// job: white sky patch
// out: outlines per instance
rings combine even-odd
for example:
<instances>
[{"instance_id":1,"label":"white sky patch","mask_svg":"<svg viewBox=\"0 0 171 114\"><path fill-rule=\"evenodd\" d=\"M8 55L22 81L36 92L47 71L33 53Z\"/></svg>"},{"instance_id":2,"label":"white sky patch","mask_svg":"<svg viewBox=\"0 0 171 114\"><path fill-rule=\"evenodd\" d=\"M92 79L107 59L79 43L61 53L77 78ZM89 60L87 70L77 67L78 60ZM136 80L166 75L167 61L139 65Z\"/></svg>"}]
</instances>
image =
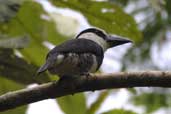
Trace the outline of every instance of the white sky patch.
<instances>
[{"instance_id":1,"label":"white sky patch","mask_svg":"<svg viewBox=\"0 0 171 114\"><path fill-rule=\"evenodd\" d=\"M151 55L153 63L158 67L159 67L159 68L164 70L164 69L168 70L171 69L171 51L170 53L171 47L171 40L167 39L167 41L163 42L161 45L155 42L155 44L154 42L151 48Z\"/></svg>"},{"instance_id":2,"label":"white sky patch","mask_svg":"<svg viewBox=\"0 0 171 114\"><path fill-rule=\"evenodd\" d=\"M141 23L145 18L145 13L141 12L143 13L139 13L134 16L135 19L137 23Z\"/></svg>"},{"instance_id":3,"label":"white sky patch","mask_svg":"<svg viewBox=\"0 0 171 114\"><path fill-rule=\"evenodd\" d=\"M148 6L148 1L146 0L138 0L136 1L130 1L130 3L125 7L124 11L128 13L131 13L137 9L140 9L145 7Z\"/></svg>"},{"instance_id":4,"label":"white sky patch","mask_svg":"<svg viewBox=\"0 0 171 114\"><path fill-rule=\"evenodd\" d=\"M130 13L133 11L134 11L135 7L135 4L130 4L126 6L124 10L125 12Z\"/></svg>"},{"instance_id":5,"label":"white sky patch","mask_svg":"<svg viewBox=\"0 0 171 114\"><path fill-rule=\"evenodd\" d=\"M96 91L92 92L85 92L85 96L87 100L86 103L87 107L90 107L92 103L94 103L98 97L101 92L102 91Z\"/></svg>"},{"instance_id":6,"label":"white sky patch","mask_svg":"<svg viewBox=\"0 0 171 114\"><path fill-rule=\"evenodd\" d=\"M105 73L112 73L120 71L121 67L122 67L121 63L115 60L108 59L106 56L104 59L101 67L100 70Z\"/></svg>"},{"instance_id":7,"label":"white sky patch","mask_svg":"<svg viewBox=\"0 0 171 114\"><path fill-rule=\"evenodd\" d=\"M45 100L34 103L29 104L28 108L26 112L26 114L64 114L59 107L55 99L47 99L49 100Z\"/></svg>"},{"instance_id":8,"label":"white sky patch","mask_svg":"<svg viewBox=\"0 0 171 114\"><path fill-rule=\"evenodd\" d=\"M130 44L126 44L112 48L108 49L105 53L104 57L103 62L100 69L101 69L102 72L107 73L112 73L120 71L122 67L121 61L123 57L126 53L128 49L133 45L129 43Z\"/></svg>"},{"instance_id":9,"label":"white sky patch","mask_svg":"<svg viewBox=\"0 0 171 114\"><path fill-rule=\"evenodd\" d=\"M128 91L124 89L121 89L117 92L112 92L106 99L102 105L99 111L99 112L103 112L108 110L116 108L120 108L123 107L124 103L125 104L129 97L129 95Z\"/></svg>"},{"instance_id":10,"label":"white sky patch","mask_svg":"<svg viewBox=\"0 0 171 114\"><path fill-rule=\"evenodd\" d=\"M139 29L142 30L143 30L146 25L146 23L144 23L144 20L147 20L146 18L149 17L154 17L152 16L151 16L151 12L147 11L145 12L135 13L134 11L141 9L141 8L145 8L149 6L149 2L146 0L138 0L140 1L136 0L138 1L131 1L133 2L129 1L131 2L124 8L124 11L128 13L129 14L133 13L134 12L134 18L135 20L138 24ZM148 21L154 20L153 19L153 18L148 18Z\"/></svg>"},{"instance_id":11,"label":"white sky patch","mask_svg":"<svg viewBox=\"0 0 171 114\"><path fill-rule=\"evenodd\" d=\"M166 36L167 40L171 41L171 30L169 30L166 32Z\"/></svg>"}]
</instances>

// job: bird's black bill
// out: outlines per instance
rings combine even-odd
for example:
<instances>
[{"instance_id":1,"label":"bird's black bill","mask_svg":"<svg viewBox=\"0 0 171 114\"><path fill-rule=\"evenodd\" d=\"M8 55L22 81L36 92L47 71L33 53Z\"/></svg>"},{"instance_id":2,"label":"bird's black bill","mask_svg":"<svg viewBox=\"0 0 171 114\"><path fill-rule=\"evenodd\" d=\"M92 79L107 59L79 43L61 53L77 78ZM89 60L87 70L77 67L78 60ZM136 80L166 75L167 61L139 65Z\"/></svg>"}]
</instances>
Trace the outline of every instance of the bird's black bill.
<instances>
[{"instance_id":1,"label":"bird's black bill","mask_svg":"<svg viewBox=\"0 0 171 114\"><path fill-rule=\"evenodd\" d=\"M107 37L107 41L110 45L110 47L112 47L120 45L127 43L132 43L132 41L128 39L124 38L120 36L111 35Z\"/></svg>"}]
</instances>

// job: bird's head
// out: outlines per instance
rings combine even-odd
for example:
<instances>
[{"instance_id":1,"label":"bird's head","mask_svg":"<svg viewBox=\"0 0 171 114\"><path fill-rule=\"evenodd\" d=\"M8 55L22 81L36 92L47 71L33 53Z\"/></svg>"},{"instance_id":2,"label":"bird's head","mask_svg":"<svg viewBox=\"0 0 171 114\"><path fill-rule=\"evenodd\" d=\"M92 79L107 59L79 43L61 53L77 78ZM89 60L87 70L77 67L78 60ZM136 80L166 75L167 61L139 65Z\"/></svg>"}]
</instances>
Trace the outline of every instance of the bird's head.
<instances>
[{"instance_id":1,"label":"bird's head","mask_svg":"<svg viewBox=\"0 0 171 114\"><path fill-rule=\"evenodd\" d=\"M76 37L76 39L84 38L85 39L91 40L99 44L103 49L105 51L109 48L113 47L127 43L133 42L132 41L123 37L115 35L110 35L105 32L105 31L95 28L89 28L79 33Z\"/></svg>"}]
</instances>

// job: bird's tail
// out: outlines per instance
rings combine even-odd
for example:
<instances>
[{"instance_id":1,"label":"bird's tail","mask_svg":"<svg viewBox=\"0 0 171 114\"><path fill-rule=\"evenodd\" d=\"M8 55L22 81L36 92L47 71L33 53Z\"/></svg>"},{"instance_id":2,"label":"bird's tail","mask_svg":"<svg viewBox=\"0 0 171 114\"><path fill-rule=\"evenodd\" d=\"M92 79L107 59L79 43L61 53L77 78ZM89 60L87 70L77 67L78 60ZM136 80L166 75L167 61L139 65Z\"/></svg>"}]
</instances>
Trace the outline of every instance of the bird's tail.
<instances>
[{"instance_id":1,"label":"bird's tail","mask_svg":"<svg viewBox=\"0 0 171 114\"><path fill-rule=\"evenodd\" d=\"M46 63L39 68L37 72L37 76L38 75L45 71L49 68L49 65L47 61Z\"/></svg>"}]
</instances>

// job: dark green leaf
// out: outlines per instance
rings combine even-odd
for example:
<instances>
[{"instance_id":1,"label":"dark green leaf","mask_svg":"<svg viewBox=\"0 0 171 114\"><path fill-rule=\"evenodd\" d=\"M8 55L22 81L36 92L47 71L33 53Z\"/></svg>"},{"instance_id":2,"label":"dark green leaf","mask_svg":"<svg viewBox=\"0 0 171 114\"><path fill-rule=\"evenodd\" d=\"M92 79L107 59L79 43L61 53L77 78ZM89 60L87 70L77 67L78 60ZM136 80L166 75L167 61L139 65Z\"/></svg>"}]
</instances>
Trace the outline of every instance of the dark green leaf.
<instances>
[{"instance_id":1,"label":"dark green leaf","mask_svg":"<svg viewBox=\"0 0 171 114\"><path fill-rule=\"evenodd\" d=\"M21 84L15 82L15 81L8 79L5 77L0 76L0 82L1 80L0 87L0 95L1 95L7 92L16 90L24 88L25 87Z\"/></svg>"},{"instance_id":2,"label":"dark green leaf","mask_svg":"<svg viewBox=\"0 0 171 114\"><path fill-rule=\"evenodd\" d=\"M0 114L26 114L26 112L27 106L21 106L23 107L18 107L12 110L8 110L4 112L0 112Z\"/></svg>"},{"instance_id":3,"label":"dark green leaf","mask_svg":"<svg viewBox=\"0 0 171 114\"><path fill-rule=\"evenodd\" d=\"M126 6L128 4L129 0L108 0L109 2L113 2L122 6Z\"/></svg>"},{"instance_id":4,"label":"dark green leaf","mask_svg":"<svg viewBox=\"0 0 171 114\"><path fill-rule=\"evenodd\" d=\"M14 48L12 49L17 48L23 48L27 46L28 46L30 39L26 36L22 37L14 38L7 38L3 39L5 38L1 39L0 40L0 48Z\"/></svg>"},{"instance_id":5,"label":"dark green leaf","mask_svg":"<svg viewBox=\"0 0 171 114\"><path fill-rule=\"evenodd\" d=\"M38 68L34 65L25 61L21 58L20 58L13 54L13 51L9 49L1 49L0 52L0 76L2 76L8 79L13 80L22 84L23 84L40 83L49 81L50 80L46 74L41 74L43 75L39 77L37 76L36 78L36 72Z\"/></svg>"},{"instance_id":6,"label":"dark green leaf","mask_svg":"<svg viewBox=\"0 0 171 114\"><path fill-rule=\"evenodd\" d=\"M171 6L170 8L171 1L169 0L164 0L166 1L166 5L165 6L168 16L168 22L171 26Z\"/></svg>"}]
</instances>

